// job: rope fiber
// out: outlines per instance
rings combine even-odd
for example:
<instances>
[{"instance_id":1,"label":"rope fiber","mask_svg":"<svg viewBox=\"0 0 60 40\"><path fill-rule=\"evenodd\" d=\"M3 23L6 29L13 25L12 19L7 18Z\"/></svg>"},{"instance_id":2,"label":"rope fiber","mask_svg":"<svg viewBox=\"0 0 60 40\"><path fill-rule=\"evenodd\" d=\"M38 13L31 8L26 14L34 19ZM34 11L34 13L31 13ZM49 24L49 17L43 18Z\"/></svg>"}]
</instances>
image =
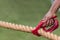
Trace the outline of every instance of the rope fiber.
<instances>
[{"instance_id":1,"label":"rope fiber","mask_svg":"<svg viewBox=\"0 0 60 40\"><path fill-rule=\"evenodd\" d=\"M0 27L4 27L4 28L16 30L25 32L32 33L32 30L36 28L34 26L34 28L30 26L18 25L19 24L10 23L2 21L0 21ZM39 29L41 30L38 30L38 33L44 37L45 37L51 40L60 40L60 36L58 36L52 33L43 31L43 29Z\"/></svg>"}]
</instances>

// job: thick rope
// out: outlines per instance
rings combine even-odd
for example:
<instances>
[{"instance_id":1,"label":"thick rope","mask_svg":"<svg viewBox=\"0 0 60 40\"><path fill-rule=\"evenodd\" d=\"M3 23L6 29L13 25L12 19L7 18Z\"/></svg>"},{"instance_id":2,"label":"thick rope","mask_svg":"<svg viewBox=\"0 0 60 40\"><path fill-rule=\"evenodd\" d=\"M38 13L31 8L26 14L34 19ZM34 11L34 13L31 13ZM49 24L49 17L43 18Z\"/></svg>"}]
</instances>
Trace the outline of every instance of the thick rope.
<instances>
[{"instance_id":1,"label":"thick rope","mask_svg":"<svg viewBox=\"0 0 60 40\"><path fill-rule=\"evenodd\" d=\"M0 21L0 26L5 28L17 30L27 32L31 33L34 28L27 26L15 24L10 23L2 21ZM49 39L54 40L60 40L60 36L58 36L52 33L46 32L41 29L37 31L39 32L38 33L43 36Z\"/></svg>"}]
</instances>

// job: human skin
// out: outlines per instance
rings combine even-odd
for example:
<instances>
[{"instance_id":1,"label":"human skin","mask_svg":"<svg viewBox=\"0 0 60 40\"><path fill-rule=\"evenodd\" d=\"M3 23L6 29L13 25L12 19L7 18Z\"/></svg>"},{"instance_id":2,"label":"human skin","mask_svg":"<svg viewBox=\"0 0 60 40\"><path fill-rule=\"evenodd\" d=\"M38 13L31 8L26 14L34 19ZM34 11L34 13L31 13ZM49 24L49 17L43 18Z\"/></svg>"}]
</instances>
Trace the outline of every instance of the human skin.
<instances>
[{"instance_id":1,"label":"human skin","mask_svg":"<svg viewBox=\"0 0 60 40\"><path fill-rule=\"evenodd\" d=\"M46 15L44 16L42 20L44 20L44 22L48 21L47 22L46 24L43 25L49 24L50 26L53 22L54 21L49 18L51 18L55 16L56 16L56 14L60 6L60 0L54 0L54 1Z\"/></svg>"},{"instance_id":2,"label":"human skin","mask_svg":"<svg viewBox=\"0 0 60 40\"><path fill-rule=\"evenodd\" d=\"M49 11L53 13L50 14L56 13L60 6L60 0L54 0L54 1Z\"/></svg>"}]
</instances>

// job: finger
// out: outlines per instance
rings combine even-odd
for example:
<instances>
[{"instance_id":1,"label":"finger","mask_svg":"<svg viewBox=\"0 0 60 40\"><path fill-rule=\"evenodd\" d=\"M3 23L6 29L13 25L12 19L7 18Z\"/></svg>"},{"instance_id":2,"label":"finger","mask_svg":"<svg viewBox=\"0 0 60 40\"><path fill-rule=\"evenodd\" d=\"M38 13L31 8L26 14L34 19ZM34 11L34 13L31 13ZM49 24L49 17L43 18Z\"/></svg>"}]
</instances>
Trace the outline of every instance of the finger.
<instances>
[{"instance_id":1,"label":"finger","mask_svg":"<svg viewBox=\"0 0 60 40\"><path fill-rule=\"evenodd\" d=\"M51 21L49 19L46 23L47 28L50 24L49 22Z\"/></svg>"},{"instance_id":2,"label":"finger","mask_svg":"<svg viewBox=\"0 0 60 40\"><path fill-rule=\"evenodd\" d=\"M53 25L52 24L52 18L49 23L49 26Z\"/></svg>"},{"instance_id":3,"label":"finger","mask_svg":"<svg viewBox=\"0 0 60 40\"><path fill-rule=\"evenodd\" d=\"M54 21L55 20L51 19L51 23L53 26L54 22Z\"/></svg>"},{"instance_id":4,"label":"finger","mask_svg":"<svg viewBox=\"0 0 60 40\"><path fill-rule=\"evenodd\" d=\"M49 22L50 20L47 21L47 25L48 27L50 23Z\"/></svg>"},{"instance_id":5,"label":"finger","mask_svg":"<svg viewBox=\"0 0 60 40\"><path fill-rule=\"evenodd\" d=\"M50 19L49 24L49 26L53 25L54 22L53 19Z\"/></svg>"}]
</instances>

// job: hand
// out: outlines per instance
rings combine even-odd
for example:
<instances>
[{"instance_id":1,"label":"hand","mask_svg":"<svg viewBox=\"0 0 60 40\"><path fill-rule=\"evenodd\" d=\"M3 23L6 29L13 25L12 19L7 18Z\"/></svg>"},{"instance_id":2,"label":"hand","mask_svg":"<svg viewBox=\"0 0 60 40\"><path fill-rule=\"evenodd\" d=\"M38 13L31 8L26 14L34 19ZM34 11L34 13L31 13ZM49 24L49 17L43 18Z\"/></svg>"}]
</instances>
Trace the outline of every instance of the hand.
<instances>
[{"instance_id":1,"label":"hand","mask_svg":"<svg viewBox=\"0 0 60 40\"><path fill-rule=\"evenodd\" d=\"M47 22L42 26L46 26L44 25L49 26L50 26L54 23L53 19L50 19L55 16L56 16L56 14L51 12L48 12L44 17L42 20L45 22Z\"/></svg>"}]
</instances>

